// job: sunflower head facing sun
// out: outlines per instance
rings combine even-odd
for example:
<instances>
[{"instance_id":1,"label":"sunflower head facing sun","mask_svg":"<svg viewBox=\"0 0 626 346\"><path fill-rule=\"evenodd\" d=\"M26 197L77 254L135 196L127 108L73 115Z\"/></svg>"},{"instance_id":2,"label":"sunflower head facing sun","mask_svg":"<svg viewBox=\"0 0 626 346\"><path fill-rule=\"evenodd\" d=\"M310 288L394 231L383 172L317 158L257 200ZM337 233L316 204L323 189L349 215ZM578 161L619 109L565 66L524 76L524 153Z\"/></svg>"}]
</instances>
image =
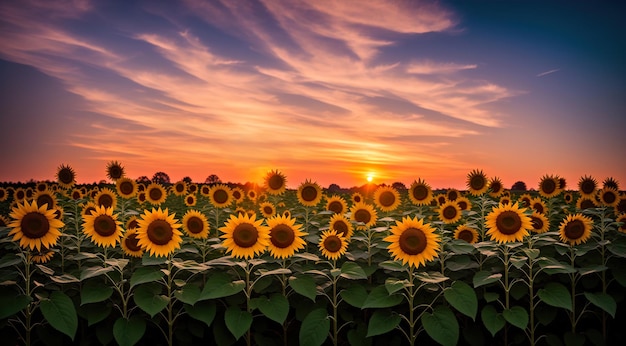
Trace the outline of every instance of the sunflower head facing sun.
<instances>
[{"instance_id":1,"label":"sunflower head facing sun","mask_svg":"<svg viewBox=\"0 0 626 346\"><path fill-rule=\"evenodd\" d=\"M476 243L480 239L478 231L474 228L466 225L458 225L454 232L454 239L458 239L466 241L468 243L472 244Z\"/></svg>"},{"instance_id":2,"label":"sunflower head facing sun","mask_svg":"<svg viewBox=\"0 0 626 346\"><path fill-rule=\"evenodd\" d=\"M164 187L158 183L154 182L149 184L146 188L145 193L146 200L153 205L157 206L161 204L165 201L167 197L167 193Z\"/></svg>"},{"instance_id":3,"label":"sunflower head facing sun","mask_svg":"<svg viewBox=\"0 0 626 346\"><path fill-rule=\"evenodd\" d=\"M524 237L528 235L529 231L533 229L531 218L525 214L526 208L522 208L520 209L517 203L513 204L500 204L492 209L492 211L485 217L485 224L488 228L487 235L489 235L490 239L499 243L504 243L522 241Z\"/></svg>"},{"instance_id":4,"label":"sunflower head facing sun","mask_svg":"<svg viewBox=\"0 0 626 346\"><path fill-rule=\"evenodd\" d=\"M593 227L593 220L579 213L577 214L570 214L562 221L559 227L559 231L560 239L564 242L566 242L573 246L586 242L591 236L591 231Z\"/></svg>"},{"instance_id":5,"label":"sunflower head facing sun","mask_svg":"<svg viewBox=\"0 0 626 346\"><path fill-rule=\"evenodd\" d=\"M270 195L279 195L283 193L286 189L286 179L285 175L277 170L271 170L266 174L264 181L264 186Z\"/></svg>"},{"instance_id":6,"label":"sunflower head facing sun","mask_svg":"<svg viewBox=\"0 0 626 346\"><path fill-rule=\"evenodd\" d=\"M297 193L297 197L299 202L304 206L309 207L313 207L317 205L321 201L322 197L322 189L317 183L307 180L298 187Z\"/></svg>"},{"instance_id":7,"label":"sunflower head facing sun","mask_svg":"<svg viewBox=\"0 0 626 346\"><path fill-rule=\"evenodd\" d=\"M346 238L340 233L334 230L327 230L323 231L318 245L320 251L323 256L329 260L336 260L343 256L347 250L348 242Z\"/></svg>"},{"instance_id":8,"label":"sunflower head facing sun","mask_svg":"<svg viewBox=\"0 0 626 346\"><path fill-rule=\"evenodd\" d=\"M391 244L386 248L395 260L399 260L403 263L416 268L435 258L440 248L440 241L439 236L435 233L435 229L428 224L425 224L423 220L417 218L411 218L407 216L400 221L396 221L396 225L391 227L391 234L383 240Z\"/></svg>"},{"instance_id":9,"label":"sunflower head facing sun","mask_svg":"<svg viewBox=\"0 0 626 346\"><path fill-rule=\"evenodd\" d=\"M468 174L467 179L467 186L470 194L474 196L478 196L483 194L487 191L489 187L486 175L484 174L482 170L473 170Z\"/></svg>"},{"instance_id":10,"label":"sunflower head facing sun","mask_svg":"<svg viewBox=\"0 0 626 346\"><path fill-rule=\"evenodd\" d=\"M56 177L57 175L57 181L60 186L66 189L72 188L76 182L76 175L74 171L70 166L62 164L62 165L58 167Z\"/></svg>"},{"instance_id":11,"label":"sunflower head facing sun","mask_svg":"<svg viewBox=\"0 0 626 346\"><path fill-rule=\"evenodd\" d=\"M24 204L18 203L17 207L13 208L9 215L14 220L8 224L8 228L12 228L8 235L13 237L13 241L19 240L20 246L24 249L36 250L40 251L44 248L52 248L57 242L61 234L60 230L65 224L60 220L55 218L55 213L53 209L48 209L44 206L38 207L36 201L26 202Z\"/></svg>"},{"instance_id":12,"label":"sunflower head facing sun","mask_svg":"<svg viewBox=\"0 0 626 346\"><path fill-rule=\"evenodd\" d=\"M137 233L138 245L146 251L152 256L161 257L166 257L173 253L176 249L180 248L182 242L181 233L179 229L181 226L175 218L175 214L169 214L167 207L165 210L152 208L152 210L145 210L138 223Z\"/></svg>"},{"instance_id":13,"label":"sunflower head facing sun","mask_svg":"<svg viewBox=\"0 0 626 346\"><path fill-rule=\"evenodd\" d=\"M117 214L113 214L113 208L101 206L96 206L94 211L92 211L90 215L84 217L83 230L84 234L90 238L94 244L104 247L115 247L122 236L121 222L117 220Z\"/></svg>"},{"instance_id":14,"label":"sunflower head facing sun","mask_svg":"<svg viewBox=\"0 0 626 346\"><path fill-rule=\"evenodd\" d=\"M455 223L461 219L461 209L459 205L454 201L447 201L441 205L437 210L438 211L439 219L446 224L451 224Z\"/></svg>"},{"instance_id":15,"label":"sunflower head facing sun","mask_svg":"<svg viewBox=\"0 0 626 346\"><path fill-rule=\"evenodd\" d=\"M137 234L137 230L134 228L130 228L125 232L120 244L123 250L125 255L132 257L142 257L144 252L143 248L138 244Z\"/></svg>"},{"instance_id":16,"label":"sunflower head facing sun","mask_svg":"<svg viewBox=\"0 0 626 346\"><path fill-rule=\"evenodd\" d=\"M551 175L544 175L541 179L539 183L539 194L545 198L550 198L559 195L562 191L561 187L561 183L558 177Z\"/></svg>"},{"instance_id":17,"label":"sunflower head facing sun","mask_svg":"<svg viewBox=\"0 0 626 346\"><path fill-rule=\"evenodd\" d=\"M237 258L250 259L259 254L263 253L268 246L270 241L269 227L262 225L263 219L257 220L255 215L251 215L245 214L231 215L223 227L219 228L223 234L219 237L223 239L222 245L226 248L226 252L231 254L231 256Z\"/></svg>"},{"instance_id":18,"label":"sunflower head facing sun","mask_svg":"<svg viewBox=\"0 0 626 346\"><path fill-rule=\"evenodd\" d=\"M117 205L117 197L115 193L111 190L107 188L103 188L95 194L94 199L94 203L99 206L109 207L113 209L115 209Z\"/></svg>"},{"instance_id":19,"label":"sunflower head facing sun","mask_svg":"<svg viewBox=\"0 0 626 346\"><path fill-rule=\"evenodd\" d=\"M127 199L132 198L137 194L138 190L136 181L130 178L122 177L116 181L116 188L118 195L122 197Z\"/></svg>"},{"instance_id":20,"label":"sunflower head facing sun","mask_svg":"<svg viewBox=\"0 0 626 346\"><path fill-rule=\"evenodd\" d=\"M216 184L209 189L208 196L211 203L214 207L219 208L223 208L227 207L231 204L233 200L232 193L231 189L227 186L223 184Z\"/></svg>"},{"instance_id":21,"label":"sunflower head facing sun","mask_svg":"<svg viewBox=\"0 0 626 346\"><path fill-rule=\"evenodd\" d=\"M386 212L395 210L400 205L401 201L399 192L394 188L390 186L379 186L374 193L374 203L381 211Z\"/></svg>"},{"instance_id":22,"label":"sunflower head facing sun","mask_svg":"<svg viewBox=\"0 0 626 346\"><path fill-rule=\"evenodd\" d=\"M426 182L421 179L417 179L419 180L414 181L410 187L408 192L409 198L414 205L422 206L423 205L429 205L434 198L432 190L430 186Z\"/></svg>"},{"instance_id":23,"label":"sunflower head facing sun","mask_svg":"<svg viewBox=\"0 0 626 346\"><path fill-rule=\"evenodd\" d=\"M207 239L209 232L209 223L207 217L199 211L191 209L186 212L182 219L182 225L183 229L187 235L193 238L200 239Z\"/></svg>"},{"instance_id":24,"label":"sunflower head facing sun","mask_svg":"<svg viewBox=\"0 0 626 346\"><path fill-rule=\"evenodd\" d=\"M277 259L284 259L293 256L296 251L304 248L306 242L301 238L307 235L307 233L301 231L302 225L296 223L296 218L286 217L282 215L278 215L266 220L270 236L268 248L271 256Z\"/></svg>"},{"instance_id":25,"label":"sunflower head facing sun","mask_svg":"<svg viewBox=\"0 0 626 346\"><path fill-rule=\"evenodd\" d=\"M125 173L124 168L118 161L111 161L107 164L106 171L106 175L110 180L115 181L123 177Z\"/></svg>"},{"instance_id":26,"label":"sunflower head facing sun","mask_svg":"<svg viewBox=\"0 0 626 346\"><path fill-rule=\"evenodd\" d=\"M329 229L334 230L339 234L340 234L344 237L349 241L353 234L353 225L347 217L342 214L334 214L329 221Z\"/></svg>"},{"instance_id":27,"label":"sunflower head facing sun","mask_svg":"<svg viewBox=\"0 0 626 346\"><path fill-rule=\"evenodd\" d=\"M366 203L361 202L359 203L355 203L350 210L351 216L351 220L358 223L357 228L359 230L365 230L371 227L376 224L377 220L377 213L373 206Z\"/></svg>"},{"instance_id":28,"label":"sunflower head facing sun","mask_svg":"<svg viewBox=\"0 0 626 346\"><path fill-rule=\"evenodd\" d=\"M331 211L335 214L343 214L348 211L347 210L347 203L344 198L340 197L342 196L333 195L327 199L326 208L326 210Z\"/></svg>"}]
</instances>

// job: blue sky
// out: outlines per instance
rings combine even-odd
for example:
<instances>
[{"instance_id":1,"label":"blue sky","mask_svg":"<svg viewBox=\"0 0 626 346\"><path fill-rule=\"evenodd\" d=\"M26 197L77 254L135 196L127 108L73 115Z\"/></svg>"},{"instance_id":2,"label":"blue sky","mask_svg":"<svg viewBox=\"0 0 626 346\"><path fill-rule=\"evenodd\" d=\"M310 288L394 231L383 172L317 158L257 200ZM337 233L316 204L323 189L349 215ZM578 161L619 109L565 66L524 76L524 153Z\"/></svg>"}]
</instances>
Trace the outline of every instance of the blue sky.
<instances>
[{"instance_id":1,"label":"blue sky","mask_svg":"<svg viewBox=\"0 0 626 346\"><path fill-rule=\"evenodd\" d=\"M268 169L282 170L292 187L309 178L323 185L360 186L371 173L375 182L410 182L421 177L435 187L464 187L466 174L480 168L490 177L500 177L508 187L520 179L533 188L544 174L557 174L566 178L571 189L582 175L591 175L600 181L610 176L626 185L626 165L623 161L626 121L626 25L621 21L626 6L620 2L556 1L185 1L161 3L149 1L33 1L0 3L0 77L0 126L4 131L0 181L53 179L59 164L70 164L77 172L79 181L103 180L107 161L121 160L131 178L164 170L175 180L188 176L199 182L213 172L226 181L260 181Z\"/></svg>"}]
</instances>

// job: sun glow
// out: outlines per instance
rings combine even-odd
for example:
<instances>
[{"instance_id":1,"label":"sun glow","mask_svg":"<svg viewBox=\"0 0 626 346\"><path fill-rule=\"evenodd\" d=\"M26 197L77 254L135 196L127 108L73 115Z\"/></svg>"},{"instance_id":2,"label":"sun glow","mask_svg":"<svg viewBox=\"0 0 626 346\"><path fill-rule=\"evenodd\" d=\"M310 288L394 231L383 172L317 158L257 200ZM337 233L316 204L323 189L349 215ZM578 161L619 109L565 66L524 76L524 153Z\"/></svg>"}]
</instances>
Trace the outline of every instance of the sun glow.
<instances>
[{"instance_id":1,"label":"sun glow","mask_svg":"<svg viewBox=\"0 0 626 346\"><path fill-rule=\"evenodd\" d=\"M371 183L374 177L374 174L372 173L368 173L366 177L367 181Z\"/></svg>"}]
</instances>

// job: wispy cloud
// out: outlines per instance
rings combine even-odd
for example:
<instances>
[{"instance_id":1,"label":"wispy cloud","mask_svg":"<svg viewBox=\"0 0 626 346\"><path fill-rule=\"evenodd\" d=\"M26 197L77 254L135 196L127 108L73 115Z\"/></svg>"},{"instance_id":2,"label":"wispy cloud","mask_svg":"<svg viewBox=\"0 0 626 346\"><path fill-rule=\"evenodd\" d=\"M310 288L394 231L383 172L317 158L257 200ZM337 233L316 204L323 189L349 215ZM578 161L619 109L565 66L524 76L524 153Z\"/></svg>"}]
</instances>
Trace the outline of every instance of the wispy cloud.
<instances>
[{"instance_id":1,"label":"wispy cloud","mask_svg":"<svg viewBox=\"0 0 626 346\"><path fill-rule=\"evenodd\" d=\"M547 71L543 72L542 72L536 75L536 77L541 77L557 72L561 70L559 69L554 69L550 70Z\"/></svg>"}]
</instances>

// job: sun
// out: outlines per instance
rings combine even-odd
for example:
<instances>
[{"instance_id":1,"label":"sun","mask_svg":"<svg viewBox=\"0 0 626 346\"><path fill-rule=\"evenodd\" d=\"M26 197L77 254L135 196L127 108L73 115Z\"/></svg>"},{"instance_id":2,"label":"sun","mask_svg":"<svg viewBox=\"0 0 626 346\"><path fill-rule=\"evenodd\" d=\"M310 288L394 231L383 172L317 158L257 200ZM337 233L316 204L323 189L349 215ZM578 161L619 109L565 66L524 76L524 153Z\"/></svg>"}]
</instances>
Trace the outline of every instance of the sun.
<instances>
[{"instance_id":1,"label":"sun","mask_svg":"<svg viewBox=\"0 0 626 346\"><path fill-rule=\"evenodd\" d=\"M368 173L366 177L366 179L370 184L373 181L374 175L373 173Z\"/></svg>"}]
</instances>

